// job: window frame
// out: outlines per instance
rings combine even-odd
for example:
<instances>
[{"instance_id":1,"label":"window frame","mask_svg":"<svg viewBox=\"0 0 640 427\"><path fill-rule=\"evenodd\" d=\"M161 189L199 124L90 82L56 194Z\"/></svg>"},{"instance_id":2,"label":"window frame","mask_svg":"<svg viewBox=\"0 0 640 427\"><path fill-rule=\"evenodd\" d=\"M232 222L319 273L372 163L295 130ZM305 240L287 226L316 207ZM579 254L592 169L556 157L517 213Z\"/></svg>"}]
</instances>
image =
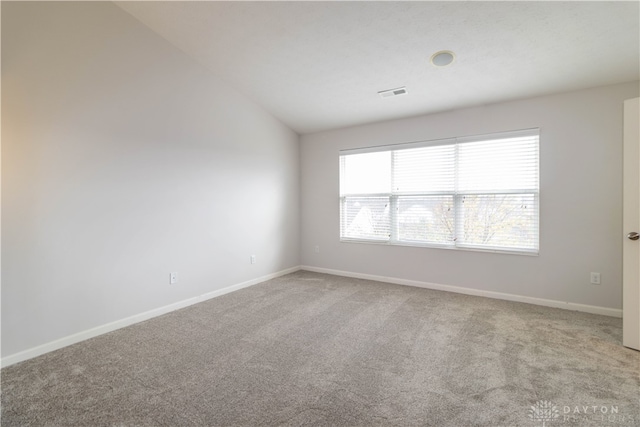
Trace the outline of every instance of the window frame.
<instances>
[{"instance_id":1,"label":"window frame","mask_svg":"<svg viewBox=\"0 0 640 427\"><path fill-rule=\"evenodd\" d=\"M340 188L339 201L340 209L339 234L340 242L383 245L418 247L524 255L538 256L540 252L540 231L541 227L540 202L540 128L530 128L521 130L452 138L344 150L339 150L340 174L339 180ZM345 173L343 158L348 155L391 151L391 182L393 183L395 160L394 151L415 148L430 147L439 145L455 145L455 167L456 185L453 191L415 191L409 192L395 191L390 184L390 192L376 193L344 193L343 188L343 177ZM537 137L536 144L535 160L536 166L536 184L535 189L513 189L494 191L483 190L471 191L458 191L457 184L458 172L458 145L467 143L523 137ZM459 241L460 236L464 231L464 226L460 226L461 207L461 200L468 196L489 195L532 195L535 208L537 237L535 241L536 247L531 249L501 246L478 245ZM427 198L436 196L451 197L453 208L453 230L454 238L452 242L442 243L399 239L398 203L401 198L420 197ZM366 198L379 197L388 198L389 214L389 237L381 239L349 237L345 235L347 218L344 213L347 200L359 197Z\"/></svg>"}]
</instances>

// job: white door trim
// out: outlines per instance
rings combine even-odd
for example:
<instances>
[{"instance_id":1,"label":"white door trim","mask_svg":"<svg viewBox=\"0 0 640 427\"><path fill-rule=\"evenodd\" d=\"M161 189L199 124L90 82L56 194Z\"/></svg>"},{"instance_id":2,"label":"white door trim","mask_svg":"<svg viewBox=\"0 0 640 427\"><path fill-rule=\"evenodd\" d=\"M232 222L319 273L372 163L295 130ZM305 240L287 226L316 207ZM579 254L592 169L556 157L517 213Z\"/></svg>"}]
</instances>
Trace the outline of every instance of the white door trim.
<instances>
[{"instance_id":1,"label":"white door trim","mask_svg":"<svg viewBox=\"0 0 640 427\"><path fill-rule=\"evenodd\" d=\"M623 345L640 351L640 240L629 240L626 235L631 232L640 232L640 97L624 101L623 191L623 291Z\"/></svg>"}]
</instances>

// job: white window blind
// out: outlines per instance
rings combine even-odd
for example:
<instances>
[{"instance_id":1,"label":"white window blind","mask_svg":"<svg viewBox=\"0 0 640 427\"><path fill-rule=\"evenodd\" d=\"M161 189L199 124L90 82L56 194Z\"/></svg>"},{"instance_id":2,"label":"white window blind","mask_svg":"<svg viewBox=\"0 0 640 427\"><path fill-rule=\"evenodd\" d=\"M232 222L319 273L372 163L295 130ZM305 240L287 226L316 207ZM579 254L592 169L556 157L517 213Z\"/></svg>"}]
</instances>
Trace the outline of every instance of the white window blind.
<instances>
[{"instance_id":1,"label":"white window blind","mask_svg":"<svg viewBox=\"0 0 640 427\"><path fill-rule=\"evenodd\" d=\"M353 150L340 151L341 240L346 241L366 241L408 245L468 248L502 251L527 252L537 253L539 246L539 129L505 133Z\"/></svg>"}]
</instances>

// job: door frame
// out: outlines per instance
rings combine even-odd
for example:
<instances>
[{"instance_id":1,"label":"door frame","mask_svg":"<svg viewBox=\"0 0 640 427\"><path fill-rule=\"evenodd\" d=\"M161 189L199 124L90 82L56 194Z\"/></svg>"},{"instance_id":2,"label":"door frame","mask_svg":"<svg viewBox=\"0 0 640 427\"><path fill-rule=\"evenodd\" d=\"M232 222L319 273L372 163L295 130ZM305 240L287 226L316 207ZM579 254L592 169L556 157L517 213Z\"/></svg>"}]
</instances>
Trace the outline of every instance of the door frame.
<instances>
[{"instance_id":1,"label":"door frame","mask_svg":"<svg viewBox=\"0 0 640 427\"><path fill-rule=\"evenodd\" d=\"M623 281L623 345L640 351L640 240L630 240L626 235L631 232L640 232L640 97L624 101L623 146Z\"/></svg>"}]
</instances>

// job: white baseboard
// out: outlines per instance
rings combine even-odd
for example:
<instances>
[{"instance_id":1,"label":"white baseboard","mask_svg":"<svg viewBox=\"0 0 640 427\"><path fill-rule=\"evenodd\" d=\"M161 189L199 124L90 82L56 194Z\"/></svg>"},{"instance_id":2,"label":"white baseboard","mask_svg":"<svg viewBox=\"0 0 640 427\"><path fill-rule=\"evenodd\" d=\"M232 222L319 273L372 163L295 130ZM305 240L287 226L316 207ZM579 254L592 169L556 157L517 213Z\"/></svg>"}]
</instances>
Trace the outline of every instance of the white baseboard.
<instances>
[{"instance_id":1,"label":"white baseboard","mask_svg":"<svg viewBox=\"0 0 640 427\"><path fill-rule=\"evenodd\" d=\"M622 310L618 309L545 299L518 295L499 292L482 290L462 287L424 282L381 276L343 271L302 265L302 270L348 277L357 278L401 285L417 287L444 291L503 300L527 303L537 305L570 310L621 318L622 316Z\"/></svg>"},{"instance_id":2,"label":"white baseboard","mask_svg":"<svg viewBox=\"0 0 640 427\"><path fill-rule=\"evenodd\" d=\"M537 305L603 315L622 318L622 310L532 297L446 285L359 273L308 266L297 266L227 287L185 300L135 315L81 332L2 358L0 362L0 367L6 367L82 341L189 306L275 278L300 270L371 280L394 284L424 288L511 301L527 303Z\"/></svg>"},{"instance_id":3,"label":"white baseboard","mask_svg":"<svg viewBox=\"0 0 640 427\"><path fill-rule=\"evenodd\" d=\"M137 323L183 308L232 292L275 278L300 270L299 266L291 268L257 278L194 297L119 320L87 330L11 355L5 357L0 360L0 367L6 367L44 354L94 337Z\"/></svg>"}]
</instances>

